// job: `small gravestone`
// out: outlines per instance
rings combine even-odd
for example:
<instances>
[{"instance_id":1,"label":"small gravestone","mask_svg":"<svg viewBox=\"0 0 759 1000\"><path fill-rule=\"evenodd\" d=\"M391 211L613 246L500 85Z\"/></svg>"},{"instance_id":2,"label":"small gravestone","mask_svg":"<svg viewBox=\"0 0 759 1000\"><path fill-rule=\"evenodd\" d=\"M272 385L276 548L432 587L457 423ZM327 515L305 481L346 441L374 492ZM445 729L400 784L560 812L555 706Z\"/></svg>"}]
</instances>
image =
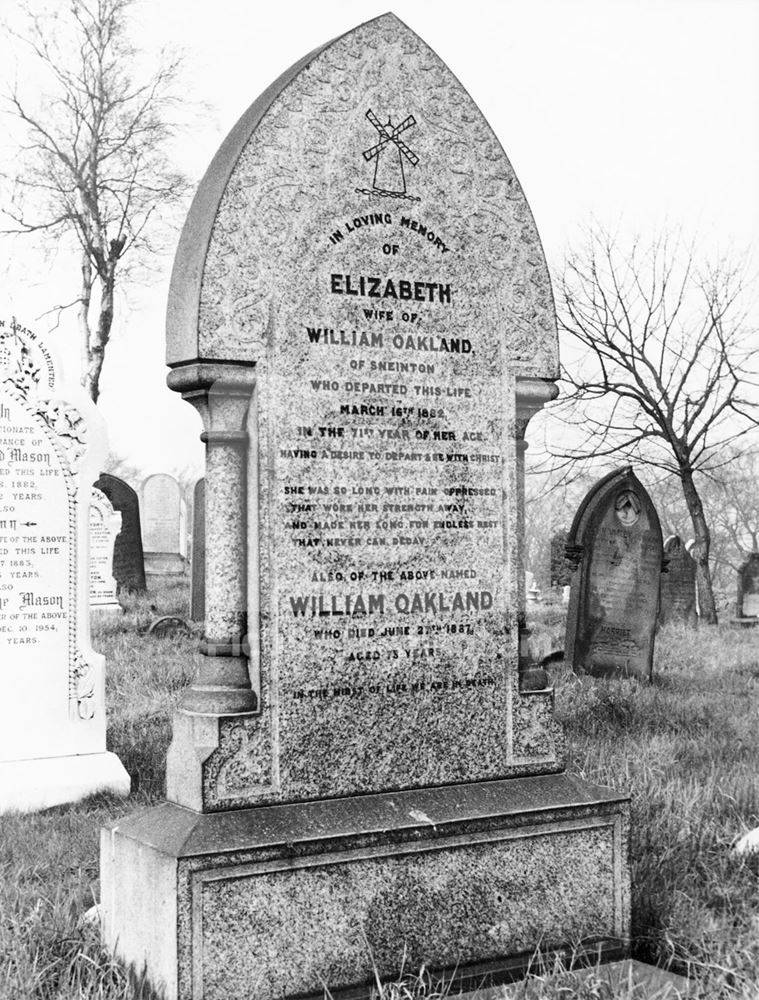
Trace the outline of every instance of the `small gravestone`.
<instances>
[{"instance_id":1,"label":"small gravestone","mask_svg":"<svg viewBox=\"0 0 759 1000\"><path fill-rule=\"evenodd\" d=\"M121 514L121 529L116 538L113 557L113 575L116 581L118 593L140 594L145 592L146 587L138 495L134 489L121 479L108 473L101 473L94 486L106 496L114 510Z\"/></svg>"},{"instance_id":2,"label":"small gravestone","mask_svg":"<svg viewBox=\"0 0 759 1000\"><path fill-rule=\"evenodd\" d=\"M567 772L563 742L544 671L525 669L522 554L524 430L530 417L555 395L557 335L547 267L527 202L500 143L454 75L417 35L388 13L307 54L252 105L218 151L193 201L175 258L167 316L168 383L203 414L206 455L206 589L198 674L177 708L167 760L167 802L111 824L102 839L101 883L106 944L175 998L270 1000L361 988L378 976L429 965L461 985L527 965L534 950L588 938L605 943L629 936L626 795L586 784Z\"/></svg>"},{"instance_id":3,"label":"small gravestone","mask_svg":"<svg viewBox=\"0 0 759 1000\"><path fill-rule=\"evenodd\" d=\"M576 670L599 676L628 675L650 680L663 556L661 527L650 497L629 466L607 475L592 488L578 510L567 539L566 554L573 566L565 648L567 661Z\"/></svg>"},{"instance_id":4,"label":"small gravestone","mask_svg":"<svg viewBox=\"0 0 759 1000\"><path fill-rule=\"evenodd\" d=\"M113 574L113 558L116 537L121 529L121 514L113 509L107 497L94 486L91 493L89 527L90 555L90 608L106 611L121 611L122 609L117 599L117 583Z\"/></svg>"},{"instance_id":5,"label":"small gravestone","mask_svg":"<svg viewBox=\"0 0 759 1000\"><path fill-rule=\"evenodd\" d=\"M667 538L664 544L665 569L660 578L660 595L659 624L680 622L693 626L697 621L696 588L696 564L680 537L675 534Z\"/></svg>"},{"instance_id":6,"label":"small gravestone","mask_svg":"<svg viewBox=\"0 0 759 1000\"><path fill-rule=\"evenodd\" d=\"M746 619L759 618L759 552L751 552L738 570L737 579L737 596L736 607L738 619L744 618Z\"/></svg>"},{"instance_id":7,"label":"small gravestone","mask_svg":"<svg viewBox=\"0 0 759 1000\"><path fill-rule=\"evenodd\" d=\"M118 758L105 750L104 657L92 650L89 632L89 514L92 478L106 451L104 424L81 386L66 383L45 344L32 331L13 320L0 320L0 623L0 665L3 677L3 696L0 700L0 811L38 809L73 801L104 789L128 795L130 780Z\"/></svg>"},{"instance_id":8,"label":"small gravestone","mask_svg":"<svg viewBox=\"0 0 759 1000\"><path fill-rule=\"evenodd\" d=\"M184 573L185 563L182 553L182 504L180 486L173 476L161 473L149 476L141 486L141 508L145 570L148 575L178 575Z\"/></svg>"},{"instance_id":9,"label":"small gravestone","mask_svg":"<svg viewBox=\"0 0 759 1000\"><path fill-rule=\"evenodd\" d=\"M205 479L201 478L194 486L191 579L191 620L196 621L203 621L205 614Z\"/></svg>"}]
</instances>

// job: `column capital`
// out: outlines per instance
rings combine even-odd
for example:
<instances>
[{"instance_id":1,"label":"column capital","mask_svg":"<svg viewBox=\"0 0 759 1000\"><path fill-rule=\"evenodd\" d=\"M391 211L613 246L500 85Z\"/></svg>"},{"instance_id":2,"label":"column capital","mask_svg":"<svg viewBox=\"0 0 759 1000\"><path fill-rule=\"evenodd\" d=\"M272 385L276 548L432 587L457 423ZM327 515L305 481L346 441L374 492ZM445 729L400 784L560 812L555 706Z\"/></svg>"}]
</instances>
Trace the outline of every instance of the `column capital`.
<instances>
[{"instance_id":1,"label":"column capital","mask_svg":"<svg viewBox=\"0 0 759 1000\"><path fill-rule=\"evenodd\" d=\"M251 396L256 384L256 365L241 365L213 362L194 362L171 370L167 377L167 385L173 390L181 393L183 398L197 409L202 419L204 428L203 441L231 442L236 439L242 442L248 440L244 427ZM219 435L228 435L224 439Z\"/></svg>"},{"instance_id":2,"label":"column capital","mask_svg":"<svg viewBox=\"0 0 759 1000\"><path fill-rule=\"evenodd\" d=\"M521 376L516 377L516 427L517 447L527 448L524 439L527 426L532 417L547 403L556 398L559 393L559 389L555 382L549 379Z\"/></svg>"}]
</instances>

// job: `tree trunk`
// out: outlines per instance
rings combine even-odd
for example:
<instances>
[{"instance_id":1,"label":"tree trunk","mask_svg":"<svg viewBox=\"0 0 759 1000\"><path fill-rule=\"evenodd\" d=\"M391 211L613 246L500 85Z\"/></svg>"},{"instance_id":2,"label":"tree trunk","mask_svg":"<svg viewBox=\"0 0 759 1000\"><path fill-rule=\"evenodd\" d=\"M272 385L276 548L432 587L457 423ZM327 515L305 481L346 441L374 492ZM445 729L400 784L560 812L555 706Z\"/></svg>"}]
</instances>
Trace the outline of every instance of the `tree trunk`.
<instances>
[{"instance_id":1,"label":"tree trunk","mask_svg":"<svg viewBox=\"0 0 759 1000\"><path fill-rule=\"evenodd\" d=\"M696 572L701 622L707 624L717 624L717 616L709 564L710 533L704 514L702 502L694 483L692 469L681 468L680 477L684 496L692 522L694 533L694 544L692 554L696 562Z\"/></svg>"},{"instance_id":2,"label":"tree trunk","mask_svg":"<svg viewBox=\"0 0 759 1000\"><path fill-rule=\"evenodd\" d=\"M89 322L89 314L93 282L91 261L87 253L83 252L81 264L81 271L82 279L79 310L78 315L81 337L81 372L86 372L89 365L89 349L91 332Z\"/></svg>"},{"instance_id":3,"label":"tree trunk","mask_svg":"<svg viewBox=\"0 0 759 1000\"><path fill-rule=\"evenodd\" d=\"M101 281L102 291L97 325L88 342L87 361L82 380L83 385L96 404L99 397L99 384L105 353L105 349L109 340L113 319L114 295L115 276L113 270L109 269L109 273L106 279Z\"/></svg>"}]
</instances>

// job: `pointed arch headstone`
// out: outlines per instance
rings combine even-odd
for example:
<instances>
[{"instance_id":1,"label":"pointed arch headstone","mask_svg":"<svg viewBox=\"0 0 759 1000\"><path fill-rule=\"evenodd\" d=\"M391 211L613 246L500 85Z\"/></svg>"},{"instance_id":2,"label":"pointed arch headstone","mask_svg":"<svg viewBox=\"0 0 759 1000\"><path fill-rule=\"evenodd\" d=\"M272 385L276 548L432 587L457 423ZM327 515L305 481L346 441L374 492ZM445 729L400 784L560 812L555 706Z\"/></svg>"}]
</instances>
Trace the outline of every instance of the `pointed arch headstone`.
<instances>
[{"instance_id":1,"label":"pointed arch headstone","mask_svg":"<svg viewBox=\"0 0 759 1000\"><path fill-rule=\"evenodd\" d=\"M177 711L167 763L167 803L105 834L102 871L108 942L178 997L248 995L254 981L263 999L348 987L397 970L405 949L410 966L426 961L467 982L476 967L504 975L513 955L587 935L608 939L628 933L627 870L620 847L626 815L623 795L579 784L565 774L564 746L545 672L526 669L521 542L524 434L529 418L556 394L559 345L546 263L529 206L501 145L473 101L436 53L390 13L369 22L304 57L256 100L221 146L195 195L176 253L167 316L168 384L199 409L204 422L206 513L205 629L198 674ZM159 869L167 887L159 902L150 894ZM592 866L564 864L567 853L596 859ZM542 834L529 840L516 830L522 823ZM144 879L128 874L139 855Z\"/></svg>"},{"instance_id":2,"label":"pointed arch headstone","mask_svg":"<svg viewBox=\"0 0 759 1000\"><path fill-rule=\"evenodd\" d=\"M629 466L608 474L591 489L579 507L567 538L566 553L573 567L567 622L565 649L567 662L576 670L600 676L622 675L650 679L659 600L659 586L663 563L662 534L658 516L650 497Z\"/></svg>"}]
</instances>

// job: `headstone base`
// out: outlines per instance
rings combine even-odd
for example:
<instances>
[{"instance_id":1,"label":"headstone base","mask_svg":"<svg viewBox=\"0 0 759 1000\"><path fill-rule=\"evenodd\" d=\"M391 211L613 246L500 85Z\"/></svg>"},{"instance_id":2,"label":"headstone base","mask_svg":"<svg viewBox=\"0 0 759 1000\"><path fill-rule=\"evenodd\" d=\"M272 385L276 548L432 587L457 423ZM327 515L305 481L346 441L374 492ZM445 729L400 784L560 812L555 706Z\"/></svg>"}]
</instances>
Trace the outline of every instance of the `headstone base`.
<instances>
[{"instance_id":1,"label":"headstone base","mask_svg":"<svg viewBox=\"0 0 759 1000\"><path fill-rule=\"evenodd\" d=\"M182 575L185 571L185 560L181 555L170 553L146 552L144 556L145 575Z\"/></svg>"},{"instance_id":2,"label":"headstone base","mask_svg":"<svg viewBox=\"0 0 759 1000\"><path fill-rule=\"evenodd\" d=\"M730 624L742 628L752 628L759 625L759 618L755 617L738 617L730 619Z\"/></svg>"},{"instance_id":3,"label":"headstone base","mask_svg":"<svg viewBox=\"0 0 759 1000\"><path fill-rule=\"evenodd\" d=\"M105 751L100 753L84 754L52 758L44 758L0 763L0 813L15 811L28 812L77 801L99 792L108 792L127 797L130 791L130 778L116 754Z\"/></svg>"},{"instance_id":4,"label":"headstone base","mask_svg":"<svg viewBox=\"0 0 759 1000\"><path fill-rule=\"evenodd\" d=\"M112 602L114 603L98 604L90 604L90 616L102 613L109 615L116 613L122 613L124 609L122 605L118 602Z\"/></svg>"},{"instance_id":5,"label":"headstone base","mask_svg":"<svg viewBox=\"0 0 759 1000\"><path fill-rule=\"evenodd\" d=\"M421 789L204 814L167 803L112 823L101 835L101 899L105 944L127 963L146 971L154 986L165 990L167 1000L263 1000L351 989L368 996L375 970L383 977L427 967L447 974L455 988L514 978L514 957L523 956L526 969L534 950L574 945L582 941L612 941L617 958L629 939L628 799L619 794L562 774Z\"/></svg>"}]
</instances>

